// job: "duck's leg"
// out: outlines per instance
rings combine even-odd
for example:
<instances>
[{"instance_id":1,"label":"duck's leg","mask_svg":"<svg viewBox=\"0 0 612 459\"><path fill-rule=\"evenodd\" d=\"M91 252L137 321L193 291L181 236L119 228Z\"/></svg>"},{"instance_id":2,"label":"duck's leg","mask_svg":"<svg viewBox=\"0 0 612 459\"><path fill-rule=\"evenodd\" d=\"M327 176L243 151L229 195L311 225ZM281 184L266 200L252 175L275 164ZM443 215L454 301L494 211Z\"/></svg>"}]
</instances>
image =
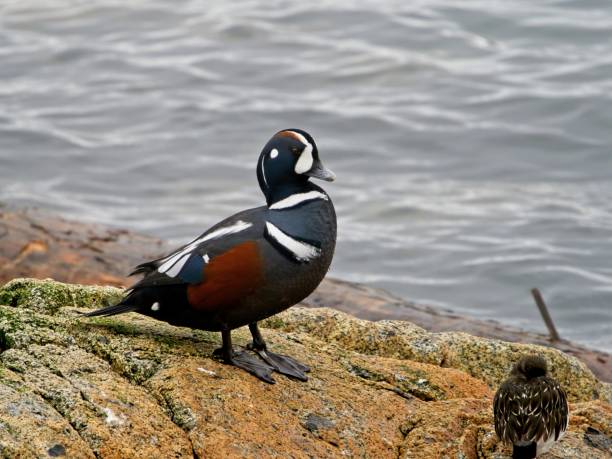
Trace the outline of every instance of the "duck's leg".
<instances>
[{"instance_id":1,"label":"duck's leg","mask_svg":"<svg viewBox=\"0 0 612 459\"><path fill-rule=\"evenodd\" d=\"M265 362L273 367L275 371L307 382L308 378L305 373L310 371L310 368L294 359L284 355L273 353L267 350L266 344L259 330L256 322L249 324L249 327L254 341L248 346L255 351Z\"/></svg>"},{"instance_id":2,"label":"duck's leg","mask_svg":"<svg viewBox=\"0 0 612 459\"><path fill-rule=\"evenodd\" d=\"M242 369L252 374L261 380L268 383L273 384L275 383L271 373L276 368L256 358L247 352L234 350L232 346L231 331L227 330L228 331L222 331L222 347L214 352L216 355L220 354L226 364L232 365Z\"/></svg>"}]
</instances>

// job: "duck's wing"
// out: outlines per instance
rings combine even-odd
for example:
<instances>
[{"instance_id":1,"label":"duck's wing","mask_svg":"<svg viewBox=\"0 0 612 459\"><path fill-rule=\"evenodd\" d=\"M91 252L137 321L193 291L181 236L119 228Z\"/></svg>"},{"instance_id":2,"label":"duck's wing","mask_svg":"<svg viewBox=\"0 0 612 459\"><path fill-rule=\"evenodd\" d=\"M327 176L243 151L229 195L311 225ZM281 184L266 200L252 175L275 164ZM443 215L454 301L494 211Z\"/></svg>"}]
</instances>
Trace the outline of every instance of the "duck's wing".
<instances>
[{"instance_id":1,"label":"duck's wing","mask_svg":"<svg viewBox=\"0 0 612 459\"><path fill-rule=\"evenodd\" d=\"M181 284L197 284L203 282L207 277L205 272L210 270L210 264L217 267L222 260L229 260L228 253L235 254L239 247L249 242L259 243L263 236L263 225L260 218L245 218L249 217L257 217L257 215L247 215L243 212L218 224L197 238L164 257L139 265L134 272L145 273L144 277L127 290L131 290L146 287Z\"/></svg>"},{"instance_id":2,"label":"duck's wing","mask_svg":"<svg viewBox=\"0 0 612 459\"><path fill-rule=\"evenodd\" d=\"M144 277L126 290L126 295L120 303L88 313L87 316L110 315L149 308L156 301L161 301L170 291L169 287L175 287L187 292L187 299L191 308L202 309L235 301L259 285L263 276L263 266L261 254L261 245L263 241L264 225L260 218L231 218L217 225L196 239L164 257L141 265L138 269L145 273Z\"/></svg>"}]
</instances>

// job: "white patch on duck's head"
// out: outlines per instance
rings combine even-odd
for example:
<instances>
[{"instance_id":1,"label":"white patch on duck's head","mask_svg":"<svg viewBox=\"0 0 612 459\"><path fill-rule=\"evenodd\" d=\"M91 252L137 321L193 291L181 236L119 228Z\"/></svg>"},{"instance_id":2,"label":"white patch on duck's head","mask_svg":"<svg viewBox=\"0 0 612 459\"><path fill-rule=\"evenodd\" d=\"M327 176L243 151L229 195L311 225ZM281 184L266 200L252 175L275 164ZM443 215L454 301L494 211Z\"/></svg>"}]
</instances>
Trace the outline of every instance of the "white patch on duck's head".
<instances>
[{"instance_id":1,"label":"white patch on duck's head","mask_svg":"<svg viewBox=\"0 0 612 459\"><path fill-rule=\"evenodd\" d=\"M275 148L276 149L272 149L270 153L270 157L271 159L275 159L278 155L279 153L277 149Z\"/></svg>"},{"instance_id":2,"label":"white patch on duck's head","mask_svg":"<svg viewBox=\"0 0 612 459\"><path fill-rule=\"evenodd\" d=\"M312 153L313 149L313 145L301 134L294 131L289 131L292 132L299 141L304 144L304 149L295 165L295 169L294 169L297 174L303 174L311 169L314 161Z\"/></svg>"},{"instance_id":3,"label":"white patch on duck's head","mask_svg":"<svg viewBox=\"0 0 612 459\"><path fill-rule=\"evenodd\" d=\"M281 131L278 135L283 136L290 137L302 143L304 147L302 152L295 165L294 170L296 174L303 174L311 169L314 163L314 159L312 154L313 150L313 145L307 140L305 136L295 131L288 130L286 131Z\"/></svg>"},{"instance_id":4,"label":"white patch on duck's head","mask_svg":"<svg viewBox=\"0 0 612 459\"><path fill-rule=\"evenodd\" d=\"M312 153L313 146L309 143L307 143L296 164L294 169L297 174L302 174L308 172L312 168L314 160Z\"/></svg>"}]
</instances>

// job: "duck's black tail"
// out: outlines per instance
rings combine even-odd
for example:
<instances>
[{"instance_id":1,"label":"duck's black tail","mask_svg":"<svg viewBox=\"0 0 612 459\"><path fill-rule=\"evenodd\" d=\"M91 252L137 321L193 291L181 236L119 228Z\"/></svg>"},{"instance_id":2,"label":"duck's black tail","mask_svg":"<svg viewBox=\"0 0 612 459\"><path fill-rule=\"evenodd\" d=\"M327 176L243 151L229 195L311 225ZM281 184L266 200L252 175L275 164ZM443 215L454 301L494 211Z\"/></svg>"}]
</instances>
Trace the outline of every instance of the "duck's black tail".
<instances>
[{"instance_id":1,"label":"duck's black tail","mask_svg":"<svg viewBox=\"0 0 612 459\"><path fill-rule=\"evenodd\" d=\"M129 312L139 309L139 307L131 304L120 303L118 304L105 307L82 315L86 317L103 316L109 316Z\"/></svg>"},{"instance_id":2,"label":"duck's black tail","mask_svg":"<svg viewBox=\"0 0 612 459\"><path fill-rule=\"evenodd\" d=\"M515 444L513 447L512 459L531 459L536 458L537 450L537 443L533 442L529 444L521 446Z\"/></svg>"},{"instance_id":3,"label":"duck's black tail","mask_svg":"<svg viewBox=\"0 0 612 459\"><path fill-rule=\"evenodd\" d=\"M82 314L86 317L103 316L109 316L138 310L140 308L138 299L137 299L134 291L131 291L122 301L117 304L104 307L94 311L88 313Z\"/></svg>"}]
</instances>

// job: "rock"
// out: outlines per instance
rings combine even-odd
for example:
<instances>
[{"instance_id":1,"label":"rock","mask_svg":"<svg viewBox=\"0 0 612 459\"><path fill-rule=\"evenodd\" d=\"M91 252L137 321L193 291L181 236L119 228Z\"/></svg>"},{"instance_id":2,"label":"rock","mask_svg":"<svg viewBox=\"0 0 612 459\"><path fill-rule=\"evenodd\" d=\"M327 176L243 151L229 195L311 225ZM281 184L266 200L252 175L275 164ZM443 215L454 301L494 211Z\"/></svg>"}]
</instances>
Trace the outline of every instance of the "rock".
<instances>
[{"instance_id":1,"label":"rock","mask_svg":"<svg viewBox=\"0 0 612 459\"><path fill-rule=\"evenodd\" d=\"M20 376L0 366L0 455L6 458L29 457L48 457L48 450L59 444L70 457L95 458L87 443L80 437L78 433L63 416L56 411L53 406L31 388L26 386Z\"/></svg>"},{"instance_id":2,"label":"rock","mask_svg":"<svg viewBox=\"0 0 612 459\"><path fill-rule=\"evenodd\" d=\"M556 348L581 360L603 381L612 382L612 357L607 353L591 349L565 340L553 341L549 336L519 329L490 320L479 320L435 307L411 302L394 296L382 290L351 282L327 278L302 304L311 307L330 307L367 320L402 320L411 322L431 332L461 331L477 336L514 342L536 344Z\"/></svg>"},{"instance_id":3,"label":"rock","mask_svg":"<svg viewBox=\"0 0 612 459\"><path fill-rule=\"evenodd\" d=\"M475 340L473 336L459 332L448 332L436 334L436 341L445 351L443 366L448 366L462 370L484 381L492 387L497 387L507 376L514 363L524 354L535 353L545 356L552 369L551 373L567 390L568 399L575 401L583 401L600 398L612 402L611 384L599 382L588 368L576 358L569 356L558 350L546 347L528 344L510 343L498 340L480 338Z\"/></svg>"},{"instance_id":4,"label":"rock","mask_svg":"<svg viewBox=\"0 0 612 459\"><path fill-rule=\"evenodd\" d=\"M419 457L501 458L509 449L499 443L493 431L491 402L494 390L512 362L523 352L544 352L572 399L570 431L548 457L608 458L612 421L609 384L601 383L577 359L552 349L473 337L464 333L431 333L410 323L389 321L367 322L330 309L293 308L264 322L263 332L271 348L300 358L313 369L306 384L276 375L277 384L267 385L241 370L224 365L212 357L212 351L221 344L217 334L175 327L133 313L107 318L82 318L77 312L115 300L120 290L107 287L87 287L21 278L0 289L0 313L0 448L2 457L274 457ZM251 340L247 329L234 331L234 344L244 346Z\"/></svg>"},{"instance_id":5,"label":"rock","mask_svg":"<svg viewBox=\"0 0 612 459\"><path fill-rule=\"evenodd\" d=\"M339 311L330 310L326 308L316 309L292 308L284 313L274 316L263 322L264 326L282 329L287 332L298 331L329 341L337 343L341 346L361 353L406 359L410 359L438 365L442 362L442 351L427 331L409 322L391 321L381 321L376 323L376 327L372 327L372 322L355 318Z\"/></svg>"},{"instance_id":6,"label":"rock","mask_svg":"<svg viewBox=\"0 0 612 459\"><path fill-rule=\"evenodd\" d=\"M71 221L37 210L12 210L0 208L0 283L19 277L53 278L65 282L122 286L129 285L132 281L126 276L138 263L161 256L169 250L164 241L124 230ZM557 348L577 357L588 365L600 380L612 382L612 368L610 355L565 341L552 341L545 335L527 332L494 322L474 319L429 306L416 304L396 297L382 290L354 283L327 278L311 296L304 301L303 305L311 307L331 307L367 320L406 320L433 332L464 331L474 335L508 341L539 344Z\"/></svg>"},{"instance_id":7,"label":"rock","mask_svg":"<svg viewBox=\"0 0 612 459\"><path fill-rule=\"evenodd\" d=\"M166 249L165 244L159 239L115 228L105 227L101 225L73 222L39 210L11 210L0 207L0 284L16 277L52 278L69 282L123 286L128 282L127 275L135 265L148 258L153 258Z\"/></svg>"},{"instance_id":8,"label":"rock","mask_svg":"<svg viewBox=\"0 0 612 459\"><path fill-rule=\"evenodd\" d=\"M461 332L431 333L411 323L396 321L381 321L372 326L372 322L354 318L341 312L327 309L311 309L292 308L263 322L265 326L289 332L299 331L339 345L343 348L365 354L413 360L461 370L487 383L490 388L496 388L507 375L514 363L524 354L535 353L544 355L551 364L553 374L567 389L570 400L583 401L600 398L612 402L612 384L600 382L585 365L576 358L555 349L537 345L514 343L477 337Z\"/></svg>"},{"instance_id":9,"label":"rock","mask_svg":"<svg viewBox=\"0 0 612 459\"><path fill-rule=\"evenodd\" d=\"M512 453L511 446L500 443L496 435L491 420L492 412L490 399L479 400L466 398L432 402L420 405L420 409L408 417L400 428L405 437L399 452L399 457L409 459L454 457L459 458L498 459L509 459ZM595 419L603 413L607 413L608 425L606 434L598 431L598 436L609 439L611 434L610 419L610 406L596 402L570 404L570 427L560 442L556 443L548 453L540 457L544 459L590 458L601 459L609 458L612 451L606 444L585 441L584 437L594 430L588 423L596 421L585 418L578 414L585 410L591 412ZM437 421L431 423L432 418Z\"/></svg>"},{"instance_id":10,"label":"rock","mask_svg":"<svg viewBox=\"0 0 612 459\"><path fill-rule=\"evenodd\" d=\"M89 286L68 284L56 282L50 279L41 282L33 279L16 279L5 284L0 292L0 304L18 307L22 306L45 313L52 313L62 307L72 306L78 308L100 308L116 302L122 297L122 290L114 287Z\"/></svg>"},{"instance_id":11,"label":"rock","mask_svg":"<svg viewBox=\"0 0 612 459\"><path fill-rule=\"evenodd\" d=\"M603 451L606 451L612 454L612 439L608 436L594 428L589 426L586 430L584 434L584 442L588 445L594 447Z\"/></svg>"}]
</instances>

